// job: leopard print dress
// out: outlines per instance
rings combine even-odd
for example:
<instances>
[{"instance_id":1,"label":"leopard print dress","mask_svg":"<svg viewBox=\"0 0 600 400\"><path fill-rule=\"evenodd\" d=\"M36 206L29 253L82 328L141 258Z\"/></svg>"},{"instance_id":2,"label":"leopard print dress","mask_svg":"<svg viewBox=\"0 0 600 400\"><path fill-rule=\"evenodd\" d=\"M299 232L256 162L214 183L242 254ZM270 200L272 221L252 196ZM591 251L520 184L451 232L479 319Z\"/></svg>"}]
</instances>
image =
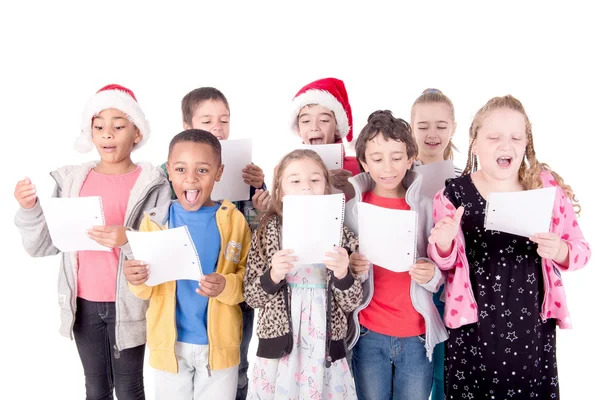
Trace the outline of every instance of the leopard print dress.
<instances>
[{"instance_id":1,"label":"leopard print dress","mask_svg":"<svg viewBox=\"0 0 600 400\"><path fill-rule=\"evenodd\" d=\"M258 357L253 367L249 388L248 399L356 399L355 385L346 358L333 362L329 368L325 367L326 314L327 294L326 287L327 273L324 264L315 264L295 267L286 278L287 284L291 291L291 324L293 332L293 345L291 353L279 359L269 359Z\"/></svg>"}]
</instances>

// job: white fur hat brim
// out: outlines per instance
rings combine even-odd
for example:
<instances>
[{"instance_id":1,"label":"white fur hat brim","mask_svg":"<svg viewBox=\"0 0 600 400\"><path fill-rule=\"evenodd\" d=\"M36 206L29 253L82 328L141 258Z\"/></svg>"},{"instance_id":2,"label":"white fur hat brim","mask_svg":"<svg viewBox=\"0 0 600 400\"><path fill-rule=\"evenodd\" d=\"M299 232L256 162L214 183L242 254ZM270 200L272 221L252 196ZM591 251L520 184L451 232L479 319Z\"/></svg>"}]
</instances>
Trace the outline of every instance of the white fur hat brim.
<instances>
[{"instance_id":1,"label":"white fur hat brim","mask_svg":"<svg viewBox=\"0 0 600 400\"><path fill-rule=\"evenodd\" d=\"M149 124L138 102L127 93L117 89L105 90L97 93L87 102L82 116L81 131L75 143L75 149L82 153L87 153L95 147L92 141L92 121L94 116L107 109L116 109L127 115L129 119L139 130L143 138L134 146L133 150L138 149L144 145L150 136L150 129Z\"/></svg>"},{"instance_id":2,"label":"white fur hat brim","mask_svg":"<svg viewBox=\"0 0 600 400\"><path fill-rule=\"evenodd\" d=\"M346 112L338 99L329 92L324 90L312 89L304 92L295 97L292 102L292 109L289 123L293 133L298 134L298 117L301 109L307 105L313 104L317 104L327 108L333 112L336 119L338 136L343 138L346 137L350 130L349 121Z\"/></svg>"}]
</instances>

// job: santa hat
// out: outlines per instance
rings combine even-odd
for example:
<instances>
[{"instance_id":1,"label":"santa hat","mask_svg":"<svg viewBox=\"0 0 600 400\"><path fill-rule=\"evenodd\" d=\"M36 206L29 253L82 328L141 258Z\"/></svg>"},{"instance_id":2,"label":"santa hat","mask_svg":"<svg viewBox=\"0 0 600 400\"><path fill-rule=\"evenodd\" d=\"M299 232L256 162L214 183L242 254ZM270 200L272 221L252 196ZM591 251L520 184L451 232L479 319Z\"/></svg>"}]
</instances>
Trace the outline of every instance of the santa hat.
<instances>
[{"instance_id":1,"label":"santa hat","mask_svg":"<svg viewBox=\"0 0 600 400\"><path fill-rule=\"evenodd\" d=\"M298 116L301 109L307 105L314 104L318 104L331 110L335 116L339 135L350 143L352 140L352 113L345 86L343 81L335 78L325 78L310 83L303 87L295 96L292 102L292 109L290 123L293 132L297 133Z\"/></svg>"},{"instance_id":2,"label":"santa hat","mask_svg":"<svg viewBox=\"0 0 600 400\"><path fill-rule=\"evenodd\" d=\"M92 140L92 121L94 117L104 110L112 108L120 111L127 115L129 120L138 128L142 136L141 141L134 146L134 150L139 148L148 140L150 133L149 124L132 91L122 86L115 84L110 84L100 89L94 96L90 98L86 105L83 113L80 134L75 143L75 147L77 151L84 153L91 151L94 147Z\"/></svg>"}]
</instances>

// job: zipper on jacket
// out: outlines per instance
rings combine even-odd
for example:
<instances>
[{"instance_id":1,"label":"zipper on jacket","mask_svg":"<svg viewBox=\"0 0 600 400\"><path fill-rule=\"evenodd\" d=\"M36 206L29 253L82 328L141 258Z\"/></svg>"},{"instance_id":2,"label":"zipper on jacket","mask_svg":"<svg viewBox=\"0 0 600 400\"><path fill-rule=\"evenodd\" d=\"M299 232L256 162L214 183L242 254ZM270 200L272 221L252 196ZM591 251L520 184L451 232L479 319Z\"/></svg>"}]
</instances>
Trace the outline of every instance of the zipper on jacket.
<instances>
[{"instance_id":1,"label":"zipper on jacket","mask_svg":"<svg viewBox=\"0 0 600 400\"><path fill-rule=\"evenodd\" d=\"M119 262L118 269L116 286L115 313L115 345L117 350L121 350L120 341L120 335L118 327L120 327L120 314L119 303L120 287L121 275L123 275L122 267L124 256L122 252L120 252ZM133 208L131 212L127 217L127 221L124 221L124 226L128 226L136 213L140 209L141 205L154 190L161 185L155 183L151 186L149 186L145 192L140 196L140 199ZM157 178L153 181L156 182Z\"/></svg>"}]
</instances>

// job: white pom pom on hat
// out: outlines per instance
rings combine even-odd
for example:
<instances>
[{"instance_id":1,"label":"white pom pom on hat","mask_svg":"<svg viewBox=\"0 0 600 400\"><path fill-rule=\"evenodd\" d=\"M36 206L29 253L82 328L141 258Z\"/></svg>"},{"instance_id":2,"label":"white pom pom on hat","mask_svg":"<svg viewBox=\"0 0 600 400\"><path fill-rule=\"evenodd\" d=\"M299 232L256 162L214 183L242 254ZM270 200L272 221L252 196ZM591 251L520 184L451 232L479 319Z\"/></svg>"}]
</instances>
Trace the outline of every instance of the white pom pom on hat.
<instances>
[{"instance_id":1,"label":"white pom pom on hat","mask_svg":"<svg viewBox=\"0 0 600 400\"><path fill-rule=\"evenodd\" d=\"M142 136L142 140L135 145L133 150L139 149L148 139L150 135L150 131L149 124L133 92L129 89L117 84L110 84L100 89L95 95L90 98L85 107L82 118L81 131L75 143L75 149L82 153L87 153L95 147L92 141L92 121L95 116L104 110L112 108L120 111L127 115L130 120L139 130Z\"/></svg>"}]
</instances>

